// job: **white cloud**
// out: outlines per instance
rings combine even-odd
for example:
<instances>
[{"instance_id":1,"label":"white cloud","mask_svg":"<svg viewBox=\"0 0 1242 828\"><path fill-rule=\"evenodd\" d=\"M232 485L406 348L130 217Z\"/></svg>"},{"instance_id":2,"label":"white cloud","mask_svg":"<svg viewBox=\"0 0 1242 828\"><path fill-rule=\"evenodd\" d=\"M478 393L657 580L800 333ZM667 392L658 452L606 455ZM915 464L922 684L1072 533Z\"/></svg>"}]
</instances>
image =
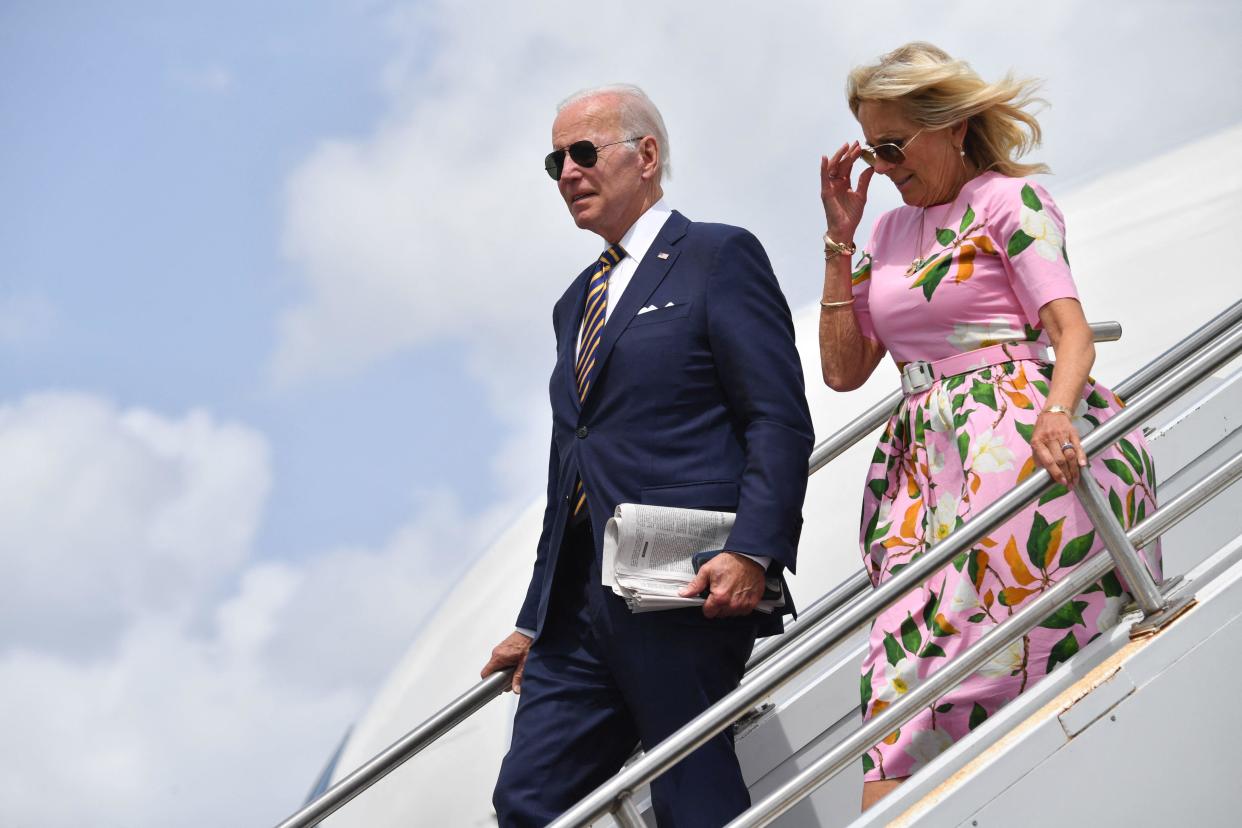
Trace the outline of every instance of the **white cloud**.
<instances>
[{"instance_id":1,"label":"white cloud","mask_svg":"<svg viewBox=\"0 0 1242 828\"><path fill-rule=\"evenodd\" d=\"M269 485L268 452L264 439L247 427L216 423L208 413L195 410L176 422L141 409L120 410L105 400L82 394L45 392L0 407L0 555L8 595L0 607L0 648L18 642L43 646L59 652L78 652L112 642L138 608L174 608L207 594L247 556Z\"/></svg>"},{"instance_id":2,"label":"white cloud","mask_svg":"<svg viewBox=\"0 0 1242 828\"><path fill-rule=\"evenodd\" d=\"M175 418L142 409L125 409L83 393L44 393L0 408L0 570L5 572L5 600L0 606L0 729L17 749L0 756L0 823L10 826L272 824L296 807L352 719L419 628L419 622L511 512L507 506L467 511L450 496L431 491L418 498L413 517L376 548L315 549L296 563L256 559L253 546L269 484L269 450L264 436L243 425L223 422L200 410Z\"/></svg>"},{"instance_id":3,"label":"white cloud","mask_svg":"<svg viewBox=\"0 0 1242 828\"><path fill-rule=\"evenodd\" d=\"M1154 133L1140 85L1084 84L1100 65L1119 65L1161 78L1165 87L1198 89L1200 76L1232 72L1219 49L1194 48L1227 24L1211 4L1187 7L1179 17L1179 48L1175 61L1135 61L1134 54L1165 54L1158 9L1128 5L1120 16L1106 5L1053 4L1004 28L1005 3L985 15L965 2L929 12L925 4L896 3L883 24L814 0L759 6L700 2L603 5L583 15L580 6L545 0L521 4L420 4L392 17L399 48L384 76L393 106L370 136L321 144L288 179L283 248L302 281L303 295L282 317L271 368L280 383L351 373L376 360L438 339L462 342L475 353L479 378L498 402L511 400L501 387L538 388L551 354L550 307L575 273L592 260L600 241L574 229L541 166L555 103L577 87L619 80L638 82L660 104L669 125L677 178L668 189L672 203L693 217L744 224L764 239L787 291L798 302L812 299L821 274L814 247L824 221L816 199L818 156L859 135L841 94L848 69L910 39L929 39L970 60L988 78L1010 70L1048 78L1047 147L1039 154L1063 174L1098 170L1092 148L1107 145L1112 163L1140 159L1167 145L1170 133L1193 111L1166 112ZM872 189L875 214L897 201L892 188L880 180ZM1218 100L1210 114L1223 125L1242 115L1239 105ZM1078 143L1084 129L1107 129L1127 140ZM1121 25L1132 37L1114 42L1098 38L1098 30Z\"/></svg>"}]
</instances>

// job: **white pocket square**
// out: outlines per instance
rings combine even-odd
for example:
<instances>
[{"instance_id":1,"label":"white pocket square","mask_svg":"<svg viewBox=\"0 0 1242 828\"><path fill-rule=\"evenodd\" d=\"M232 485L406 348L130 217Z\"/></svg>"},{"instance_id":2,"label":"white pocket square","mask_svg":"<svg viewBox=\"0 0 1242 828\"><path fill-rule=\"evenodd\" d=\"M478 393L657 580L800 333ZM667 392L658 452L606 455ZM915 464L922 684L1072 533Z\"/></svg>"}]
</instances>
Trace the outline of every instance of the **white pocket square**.
<instances>
[{"instance_id":1,"label":"white pocket square","mask_svg":"<svg viewBox=\"0 0 1242 828\"><path fill-rule=\"evenodd\" d=\"M650 305L640 309L636 315L640 315L659 309L654 305Z\"/></svg>"}]
</instances>

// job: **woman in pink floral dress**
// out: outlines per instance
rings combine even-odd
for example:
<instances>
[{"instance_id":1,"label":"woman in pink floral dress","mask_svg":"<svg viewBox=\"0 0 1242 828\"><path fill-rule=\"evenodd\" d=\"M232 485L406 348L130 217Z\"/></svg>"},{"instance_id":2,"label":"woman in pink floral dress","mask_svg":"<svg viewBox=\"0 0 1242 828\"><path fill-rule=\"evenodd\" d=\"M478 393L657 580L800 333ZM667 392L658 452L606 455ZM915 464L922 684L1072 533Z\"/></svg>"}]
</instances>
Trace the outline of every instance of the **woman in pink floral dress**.
<instances>
[{"instance_id":1,"label":"woman in pink floral dress","mask_svg":"<svg viewBox=\"0 0 1242 828\"><path fill-rule=\"evenodd\" d=\"M1033 83L1010 79L988 85L965 64L929 45L914 42L850 74L848 100L869 145L847 144L822 160L821 185L827 224L820 341L824 381L835 390L852 390L867 380L887 350L904 374L907 393L889 421L873 457L864 492L861 541L865 566L877 586L1039 468L1047 469L1057 485L876 619L862 671L861 692L864 717L876 715L1090 556L1102 552L1102 543L1071 491L1086 460L1079 438L1120 409L1120 400L1089 376L1095 350L1070 272L1063 217L1046 190L1028 177L1047 168L1014 160L1039 141L1039 125L1028 111ZM864 756L864 809L1114 623L1127 595L1111 573L1061 609ZM1127 528L1155 509L1154 468L1138 431L1098 457L1092 466L1119 521ZM881 216L851 273L850 256L870 183L876 173L891 179L906 205ZM1157 581L1161 577L1158 548L1146 555ZM853 182L853 167L860 158L869 164ZM1048 361L1047 344L1055 346L1056 368Z\"/></svg>"}]
</instances>

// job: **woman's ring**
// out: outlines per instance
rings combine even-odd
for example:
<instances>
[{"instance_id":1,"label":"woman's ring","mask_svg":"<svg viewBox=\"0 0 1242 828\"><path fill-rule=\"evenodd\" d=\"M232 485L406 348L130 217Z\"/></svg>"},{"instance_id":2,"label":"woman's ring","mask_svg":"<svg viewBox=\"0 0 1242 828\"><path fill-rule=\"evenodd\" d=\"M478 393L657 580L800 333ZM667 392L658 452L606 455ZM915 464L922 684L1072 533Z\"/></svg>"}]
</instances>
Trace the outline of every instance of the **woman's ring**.
<instances>
[{"instance_id":1,"label":"woman's ring","mask_svg":"<svg viewBox=\"0 0 1242 828\"><path fill-rule=\"evenodd\" d=\"M1075 448L1072 442L1066 442L1060 445L1061 451L1071 450Z\"/></svg>"}]
</instances>

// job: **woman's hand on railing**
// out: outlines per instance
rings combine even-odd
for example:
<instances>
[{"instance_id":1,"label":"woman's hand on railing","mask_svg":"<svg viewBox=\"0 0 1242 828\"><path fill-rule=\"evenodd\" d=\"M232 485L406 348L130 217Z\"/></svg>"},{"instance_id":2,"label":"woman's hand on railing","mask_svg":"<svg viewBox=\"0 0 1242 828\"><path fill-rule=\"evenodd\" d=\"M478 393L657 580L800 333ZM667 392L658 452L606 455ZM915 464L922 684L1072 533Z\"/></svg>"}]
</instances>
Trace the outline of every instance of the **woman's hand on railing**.
<instances>
[{"instance_id":1,"label":"woman's hand on railing","mask_svg":"<svg viewBox=\"0 0 1242 828\"><path fill-rule=\"evenodd\" d=\"M480 677L484 678L493 673L510 668L514 669L512 681L506 691L511 690L516 694L520 694L521 684L527 655L532 643L532 638L520 632L514 631L493 649L489 660L481 670Z\"/></svg>"}]
</instances>

